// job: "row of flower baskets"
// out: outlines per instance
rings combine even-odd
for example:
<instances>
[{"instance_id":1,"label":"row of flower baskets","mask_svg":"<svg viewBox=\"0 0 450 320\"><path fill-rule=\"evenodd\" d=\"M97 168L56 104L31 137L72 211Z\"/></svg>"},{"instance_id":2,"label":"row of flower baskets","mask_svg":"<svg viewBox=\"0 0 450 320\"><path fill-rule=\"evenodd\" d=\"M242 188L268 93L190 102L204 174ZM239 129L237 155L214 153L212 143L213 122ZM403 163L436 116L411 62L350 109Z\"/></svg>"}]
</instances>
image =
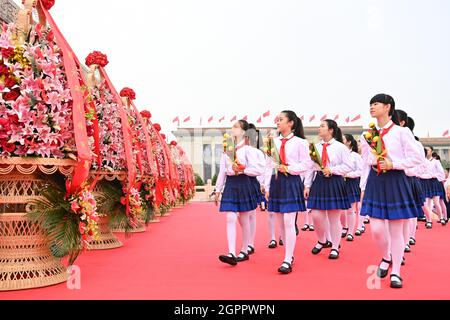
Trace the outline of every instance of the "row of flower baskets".
<instances>
[{"instance_id":1,"label":"row of flower baskets","mask_svg":"<svg viewBox=\"0 0 450 320\"><path fill-rule=\"evenodd\" d=\"M194 196L194 180L192 167L181 147L174 141L168 144L159 124L152 123L150 111L139 111L134 104L136 94L131 88L125 88L118 93L112 84L104 68L108 65L107 56L95 50L84 60L89 72L79 61L52 20L49 12L55 1L36 1L36 7L47 19L46 24L39 23L31 26L25 41L20 43L18 34L24 31L16 24L3 25L0 34L0 158L19 157L23 158L74 159L77 163L73 178L66 181L56 178L50 179L41 193L44 199L36 199L30 217L43 220L43 227L47 227L54 254L59 257L69 256L70 263L74 262L77 256L98 233L99 214L107 212L125 221L131 228L141 221L149 222L154 212L165 212L172 206L189 201ZM99 180L101 174L125 173L126 178L122 182ZM100 196L94 196L93 191L100 187ZM58 216L49 214L57 211L62 213ZM69 234L60 230L73 230Z\"/></svg>"}]
</instances>

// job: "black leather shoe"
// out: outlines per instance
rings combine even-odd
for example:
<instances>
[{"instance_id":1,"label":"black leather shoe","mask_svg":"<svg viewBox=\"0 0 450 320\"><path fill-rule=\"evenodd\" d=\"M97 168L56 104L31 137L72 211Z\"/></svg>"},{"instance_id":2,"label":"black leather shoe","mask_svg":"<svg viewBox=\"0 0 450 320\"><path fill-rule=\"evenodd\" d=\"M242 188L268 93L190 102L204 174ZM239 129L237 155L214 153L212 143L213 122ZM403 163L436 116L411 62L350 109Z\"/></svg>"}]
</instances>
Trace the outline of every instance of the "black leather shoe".
<instances>
[{"instance_id":1,"label":"black leather shoe","mask_svg":"<svg viewBox=\"0 0 450 320\"><path fill-rule=\"evenodd\" d=\"M349 229L350 228L343 228L342 235L341 233L341 238L345 238L347 236Z\"/></svg>"},{"instance_id":2,"label":"black leather shoe","mask_svg":"<svg viewBox=\"0 0 450 320\"><path fill-rule=\"evenodd\" d=\"M236 259L238 263L239 262L247 261L249 260L249 256L248 254L244 252L240 252L240 253Z\"/></svg>"},{"instance_id":3,"label":"black leather shoe","mask_svg":"<svg viewBox=\"0 0 450 320\"><path fill-rule=\"evenodd\" d=\"M237 264L237 259L234 255L230 254L231 255L221 255L219 258L220 261L227 264L234 266L238 265Z\"/></svg>"},{"instance_id":4,"label":"black leather shoe","mask_svg":"<svg viewBox=\"0 0 450 320\"><path fill-rule=\"evenodd\" d=\"M362 231L359 229L357 229L355 233L355 236L361 236L362 235Z\"/></svg>"},{"instance_id":5,"label":"black leather shoe","mask_svg":"<svg viewBox=\"0 0 450 320\"><path fill-rule=\"evenodd\" d=\"M427 230L428 229L432 229L432 222L426 222L425 226Z\"/></svg>"},{"instance_id":6,"label":"black leather shoe","mask_svg":"<svg viewBox=\"0 0 450 320\"><path fill-rule=\"evenodd\" d=\"M392 288L399 289L403 287L403 279L399 276L392 274L391 275L391 280L390 287Z\"/></svg>"},{"instance_id":7,"label":"black leather shoe","mask_svg":"<svg viewBox=\"0 0 450 320\"><path fill-rule=\"evenodd\" d=\"M354 236L350 234L347 236L347 241L349 242L353 242L354 240Z\"/></svg>"},{"instance_id":8,"label":"black leather shoe","mask_svg":"<svg viewBox=\"0 0 450 320\"><path fill-rule=\"evenodd\" d=\"M324 248L332 248L333 245L332 242L327 240L326 244L325 244Z\"/></svg>"},{"instance_id":9,"label":"black leather shoe","mask_svg":"<svg viewBox=\"0 0 450 320\"><path fill-rule=\"evenodd\" d=\"M269 245L268 248L273 249L277 248L278 245L276 241L274 240L272 240Z\"/></svg>"},{"instance_id":10,"label":"black leather shoe","mask_svg":"<svg viewBox=\"0 0 450 320\"><path fill-rule=\"evenodd\" d=\"M363 223L366 224L370 224L370 219L365 219Z\"/></svg>"},{"instance_id":11,"label":"black leather shoe","mask_svg":"<svg viewBox=\"0 0 450 320\"><path fill-rule=\"evenodd\" d=\"M282 266L278 269L278 272L282 274L288 274L292 272L292 264L287 262L283 262Z\"/></svg>"},{"instance_id":12,"label":"black leather shoe","mask_svg":"<svg viewBox=\"0 0 450 320\"><path fill-rule=\"evenodd\" d=\"M305 224L302 228L301 230L304 231L308 231L310 227L308 224Z\"/></svg>"},{"instance_id":13,"label":"black leather shoe","mask_svg":"<svg viewBox=\"0 0 450 320\"><path fill-rule=\"evenodd\" d=\"M249 245L248 248L248 253L249 255L253 255L255 252L255 251L254 247Z\"/></svg>"},{"instance_id":14,"label":"black leather shoe","mask_svg":"<svg viewBox=\"0 0 450 320\"><path fill-rule=\"evenodd\" d=\"M284 246L284 243L282 239L280 237L279 244L280 246Z\"/></svg>"},{"instance_id":15,"label":"black leather shoe","mask_svg":"<svg viewBox=\"0 0 450 320\"><path fill-rule=\"evenodd\" d=\"M405 248L404 252L406 253L410 253L411 251L410 245L408 244Z\"/></svg>"},{"instance_id":16,"label":"black leather shoe","mask_svg":"<svg viewBox=\"0 0 450 320\"><path fill-rule=\"evenodd\" d=\"M315 229L313 225L310 225L309 227L309 231L315 231Z\"/></svg>"},{"instance_id":17,"label":"black leather shoe","mask_svg":"<svg viewBox=\"0 0 450 320\"><path fill-rule=\"evenodd\" d=\"M409 244L411 245L409 246L415 246L416 244L416 240L414 238L410 238Z\"/></svg>"},{"instance_id":18,"label":"black leather shoe","mask_svg":"<svg viewBox=\"0 0 450 320\"><path fill-rule=\"evenodd\" d=\"M392 264L392 261L389 261L383 258L382 261L383 262L389 264L389 266L387 270L381 269L381 267L378 267L377 274L378 277L382 279L386 278L388 274L389 268Z\"/></svg>"},{"instance_id":19,"label":"black leather shoe","mask_svg":"<svg viewBox=\"0 0 450 320\"><path fill-rule=\"evenodd\" d=\"M332 249L330 253L329 258L331 260L335 260L339 259L339 257L340 255L338 250L334 249Z\"/></svg>"},{"instance_id":20,"label":"black leather shoe","mask_svg":"<svg viewBox=\"0 0 450 320\"><path fill-rule=\"evenodd\" d=\"M405 266L406 264L406 259L403 257L402 261L401 266Z\"/></svg>"},{"instance_id":21,"label":"black leather shoe","mask_svg":"<svg viewBox=\"0 0 450 320\"><path fill-rule=\"evenodd\" d=\"M319 249L316 247L315 246L312 250L312 254L317 255L325 248L326 248L326 244L319 242L317 243L323 247Z\"/></svg>"}]
</instances>

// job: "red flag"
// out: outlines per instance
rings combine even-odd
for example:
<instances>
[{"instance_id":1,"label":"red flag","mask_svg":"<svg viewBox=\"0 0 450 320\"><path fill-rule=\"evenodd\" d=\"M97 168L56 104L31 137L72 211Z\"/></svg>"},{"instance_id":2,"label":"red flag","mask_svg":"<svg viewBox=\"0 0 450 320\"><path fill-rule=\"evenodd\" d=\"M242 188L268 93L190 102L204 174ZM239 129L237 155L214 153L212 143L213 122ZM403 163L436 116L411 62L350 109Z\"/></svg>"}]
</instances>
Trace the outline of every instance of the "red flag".
<instances>
[{"instance_id":1,"label":"red flag","mask_svg":"<svg viewBox=\"0 0 450 320\"><path fill-rule=\"evenodd\" d=\"M208 119L208 123L211 123L213 120L213 116L212 116Z\"/></svg>"},{"instance_id":2,"label":"red flag","mask_svg":"<svg viewBox=\"0 0 450 320\"><path fill-rule=\"evenodd\" d=\"M351 120L351 122L355 122L361 119L361 115L359 115L357 116Z\"/></svg>"},{"instance_id":3,"label":"red flag","mask_svg":"<svg viewBox=\"0 0 450 320\"><path fill-rule=\"evenodd\" d=\"M262 118L260 116L257 121L257 123L261 123L262 122Z\"/></svg>"},{"instance_id":4,"label":"red flag","mask_svg":"<svg viewBox=\"0 0 450 320\"><path fill-rule=\"evenodd\" d=\"M347 122L345 123L349 123L350 121L350 117L347 117L345 121Z\"/></svg>"},{"instance_id":5,"label":"red flag","mask_svg":"<svg viewBox=\"0 0 450 320\"><path fill-rule=\"evenodd\" d=\"M177 117L173 119L173 123L178 122L180 121L178 115Z\"/></svg>"},{"instance_id":6,"label":"red flag","mask_svg":"<svg viewBox=\"0 0 450 320\"><path fill-rule=\"evenodd\" d=\"M447 130L443 133L443 137L447 137L445 136L449 135L450 131L449 133L449 130Z\"/></svg>"},{"instance_id":7,"label":"red flag","mask_svg":"<svg viewBox=\"0 0 450 320\"><path fill-rule=\"evenodd\" d=\"M190 121L191 120L190 116L186 118L186 120L185 118L183 122L185 123Z\"/></svg>"},{"instance_id":8,"label":"red flag","mask_svg":"<svg viewBox=\"0 0 450 320\"><path fill-rule=\"evenodd\" d=\"M315 115L313 115L309 120L309 122L313 122L311 121L315 120Z\"/></svg>"},{"instance_id":9,"label":"red flag","mask_svg":"<svg viewBox=\"0 0 450 320\"><path fill-rule=\"evenodd\" d=\"M324 121L327 119L327 115L325 115L319 120Z\"/></svg>"},{"instance_id":10,"label":"red flag","mask_svg":"<svg viewBox=\"0 0 450 320\"><path fill-rule=\"evenodd\" d=\"M220 123L225 120L225 116L223 116L223 117L219 119L219 123Z\"/></svg>"},{"instance_id":11,"label":"red flag","mask_svg":"<svg viewBox=\"0 0 450 320\"><path fill-rule=\"evenodd\" d=\"M334 119L334 121L337 121L339 119L339 115L336 115Z\"/></svg>"},{"instance_id":12,"label":"red flag","mask_svg":"<svg viewBox=\"0 0 450 320\"><path fill-rule=\"evenodd\" d=\"M237 120L237 116L235 116L229 121L232 122Z\"/></svg>"},{"instance_id":13,"label":"red flag","mask_svg":"<svg viewBox=\"0 0 450 320\"><path fill-rule=\"evenodd\" d=\"M270 111L268 111L263 114L263 118L265 118L270 116Z\"/></svg>"},{"instance_id":14,"label":"red flag","mask_svg":"<svg viewBox=\"0 0 450 320\"><path fill-rule=\"evenodd\" d=\"M274 122L276 125L279 119L279 116L276 116L275 120L274 118Z\"/></svg>"},{"instance_id":15,"label":"red flag","mask_svg":"<svg viewBox=\"0 0 450 320\"><path fill-rule=\"evenodd\" d=\"M248 116L244 116L243 119L243 120L248 121Z\"/></svg>"}]
</instances>

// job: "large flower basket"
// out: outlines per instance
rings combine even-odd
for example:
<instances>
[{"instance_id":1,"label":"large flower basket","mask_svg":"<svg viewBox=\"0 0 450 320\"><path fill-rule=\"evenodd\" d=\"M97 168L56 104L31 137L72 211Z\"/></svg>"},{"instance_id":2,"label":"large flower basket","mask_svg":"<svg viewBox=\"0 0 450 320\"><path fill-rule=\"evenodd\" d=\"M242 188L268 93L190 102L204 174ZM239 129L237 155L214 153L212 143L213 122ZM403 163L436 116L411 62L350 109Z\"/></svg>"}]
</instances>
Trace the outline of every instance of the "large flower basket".
<instances>
[{"instance_id":1,"label":"large flower basket","mask_svg":"<svg viewBox=\"0 0 450 320\"><path fill-rule=\"evenodd\" d=\"M75 165L74 160L66 160L35 158L16 158L0 159L0 287L0 291L18 290L43 287L65 282L68 278L66 267L62 264L61 259L55 258L50 251L50 245L44 231L39 222L28 220L27 213L30 209L29 203L40 197L40 191L45 183L46 177L59 172L68 177L72 173Z\"/></svg>"}]
</instances>

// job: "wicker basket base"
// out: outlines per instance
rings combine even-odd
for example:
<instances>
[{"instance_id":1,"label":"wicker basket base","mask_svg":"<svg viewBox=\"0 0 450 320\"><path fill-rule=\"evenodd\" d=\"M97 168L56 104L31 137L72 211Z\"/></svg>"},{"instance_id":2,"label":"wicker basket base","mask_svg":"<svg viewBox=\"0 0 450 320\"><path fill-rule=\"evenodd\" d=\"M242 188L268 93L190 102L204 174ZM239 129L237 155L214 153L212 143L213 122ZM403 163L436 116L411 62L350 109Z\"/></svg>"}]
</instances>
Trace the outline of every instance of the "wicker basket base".
<instances>
[{"instance_id":1,"label":"wicker basket base","mask_svg":"<svg viewBox=\"0 0 450 320\"><path fill-rule=\"evenodd\" d=\"M68 278L66 267L61 263L60 259L55 258L51 253L49 249L48 242L42 229L40 228L39 223L32 222L23 214L15 214L11 215L0 215L0 291L20 290L50 286L61 283L66 282Z\"/></svg>"},{"instance_id":2,"label":"wicker basket base","mask_svg":"<svg viewBox=\"0 0 450 320\"><path fill-rule=\"evenodd\" d=\"M106 217L100 218L99 224L99 238L96 240L92 240L88 245L88 250L106 250L118 248L123 246L122 242L114 235L109 226L109 219L106 215Z\"/></svg>"},{"instance_id":3,"label":"wicker basket base","mask_svg":"<svg viewBox=\"0 0 450 320\"><path fill-rule=\"evenodd\" d=\"M140 221L139 221L137 226L129 231L131 233L141 233L146 232L146 228L144 223ZM122 224L112 229L112 232L119 233L125 233L125 226Z\"/></svg>"}]
</instances>

